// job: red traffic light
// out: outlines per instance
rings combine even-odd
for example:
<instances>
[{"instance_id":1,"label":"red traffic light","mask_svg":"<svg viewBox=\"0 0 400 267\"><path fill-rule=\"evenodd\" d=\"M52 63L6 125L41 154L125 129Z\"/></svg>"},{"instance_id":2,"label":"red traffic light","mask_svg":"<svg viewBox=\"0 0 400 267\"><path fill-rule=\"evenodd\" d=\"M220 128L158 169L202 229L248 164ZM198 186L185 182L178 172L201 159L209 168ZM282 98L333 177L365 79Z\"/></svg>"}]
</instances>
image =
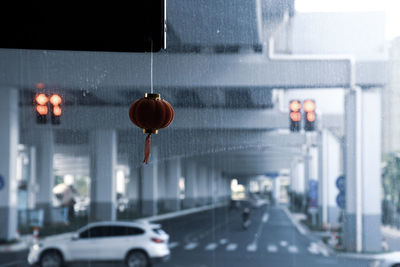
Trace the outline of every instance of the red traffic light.
<instances>
[{"instance_id":1,"label":"red traffic light","mask_svg":"<svg viewBox=\"0 0 400 267\"><path fill-rule=\"evenodd\" d=\"M47 115L48 113L48 107L44 105L37 105L36 108L37 113L40 115Z\"/></svg>"},{"instance_id":2,"label":"red traffic light","mask_svg":"<svg viewBox=\"0 0 400 267\"><path fill-rule=\"evenodd\" d=\"M290 119L295 122L299 122L301 120L301 116L300 112L290 112Z\"/></svg>"},{"instance_id":3,"label":"red traffic light","mask_svg":"<svg viewBox=\"0 0 400 267\"><path fill-rule=\"evenodd\" d=\"M296 112L300 111L301 107L301 105L300 101L296 100L292 100L291 102L290 100L289 106L291 111Z\"/></svg>"},{"instance_id":4,"label":"red traffic light","mask_svg":"<svg viewBox=\"0 0 400 267\"><path fill-rule=\"evenodd\" d=\"M37 104L41 105L45 105L49 100L47 96L43 93L39 93L41 94L37 94L35 97L35 100Z\"/></svg>"},{"instance_id":5,"label":"red traffic light","mask_svg":"<svg viewBox=\"0 0 400 267\"><path fill-rule=\"evenodd\" d=\"M58 106L62 103L62 99L60 95L56 94L53 94L50 98L50 103L54 106Z\"/></svg>"},{"instance_id":6,"label":"red traffic light","mask_svg":"<svg viewBox=\"0 0 400 267\"><path fill-rule=\"evenodd\" d=\"M307 121L312 122L314 122L316 118L315 113L313 112L309 112L308 114L307 112L306 118L307 116Z\"/></svg>"},{"instance_id":7,"label":"red traffic light","mask_svg":"<svg viewBox=\"0 0 400 267\"><path fill-rule=\"evenodd\" d=\"M53 108L53 112L54 116L61 116L62 114L62 110L60 106L54 106Z\"/></svg>"},{"instance_id":8,"label":"red traffic light","mask_svg":"<svg viewBox=\"0 0 400 267\"><path fill-rule=\"evenodd\" d=\"M305 100L303 103L303 107L304 111L308 113L309 112L314 112L316 108L316 105L314 101L312 100Z\"/></svg>"}]
</instances>

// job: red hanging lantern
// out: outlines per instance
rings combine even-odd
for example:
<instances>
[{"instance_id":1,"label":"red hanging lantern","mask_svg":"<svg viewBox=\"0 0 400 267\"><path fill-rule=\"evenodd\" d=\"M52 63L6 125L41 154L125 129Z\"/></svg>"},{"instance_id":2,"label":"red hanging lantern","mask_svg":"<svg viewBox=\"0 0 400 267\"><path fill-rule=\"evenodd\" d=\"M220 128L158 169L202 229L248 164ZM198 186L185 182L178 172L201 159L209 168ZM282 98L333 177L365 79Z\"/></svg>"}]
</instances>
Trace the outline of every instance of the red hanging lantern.
<instances>
[{"instance_id":1,"label":"red hanging lantern","mask_svg":"<svg viewBox=\"0 0 400 267\"><path fill-rule=\"evenodd\" d=\"M145 141L144 155L144 163L148 164L148 160L150 155L150 148L151 142L150 138L151 134L157 134L159 129L167 127L172 121L174 117L174 111L171 105L166 101L161 98L160 94L152 94L146 93L144 98L139 99L134 102L130 107L129 112L129 116L132 123L139 127L143 129L143 133L148 134Z\"/></svg>"}]
</instances>

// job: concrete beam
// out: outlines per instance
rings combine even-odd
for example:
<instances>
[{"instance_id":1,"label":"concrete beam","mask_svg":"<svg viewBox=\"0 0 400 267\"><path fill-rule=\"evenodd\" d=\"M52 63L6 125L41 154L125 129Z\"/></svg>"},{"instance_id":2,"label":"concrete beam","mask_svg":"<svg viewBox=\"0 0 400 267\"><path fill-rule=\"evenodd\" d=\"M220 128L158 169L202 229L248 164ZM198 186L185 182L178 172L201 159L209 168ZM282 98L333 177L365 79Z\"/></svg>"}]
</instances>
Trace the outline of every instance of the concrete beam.
<instances>
[{"instance_id":1,"label":"concrete beam","mask_svg":"<svg viewBox=\"0 0 400 267\"><path fill-rule=\"evenodd\" d=\"M350 74L351 63L348 59L332 58L288 58L276 60L270 60L263 54L188 54L156 53L154 57L154 87L159 88L171 87L178 88L223 87L252 87L275 88L326 88L341 87L348 88L350 84ZM150 82L150 54L140 53L119 53L55 51L18 50L8 49L0 51L0 79L3 84L8 84L20 87L32 87L41 82L47 85L73 89L82 88L100 90L109 90L118 87L133 88L149 88ZM374 65L374 61L366 64ZM37 66L46 66L38 69ZM370 68L365 67L366 68L370 73Z\"/></svg>"}]
</instances>

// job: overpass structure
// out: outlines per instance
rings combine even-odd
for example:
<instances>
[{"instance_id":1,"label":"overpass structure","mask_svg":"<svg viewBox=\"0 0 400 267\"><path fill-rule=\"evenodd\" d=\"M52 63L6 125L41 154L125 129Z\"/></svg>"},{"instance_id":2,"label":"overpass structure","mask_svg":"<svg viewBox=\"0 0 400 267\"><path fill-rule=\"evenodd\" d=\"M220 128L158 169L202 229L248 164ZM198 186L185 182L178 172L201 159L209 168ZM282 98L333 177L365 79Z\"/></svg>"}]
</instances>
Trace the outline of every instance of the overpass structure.
<instances>
[{"instance_id":1,"label":"overpass structure","mask_svg":"<svg viewBox=\"0 0 400 267\"><path fill-rule=\"evenodd\" d=\"M319 224L324 225L337 222L339 210L335 202L335 180L342 173L346 178L346 206L344 210L344 235L346 249L350 251L380 251L380 155L380 90L386 84L385 57L362 61L350 55L295 55L290 42L296 20L293 1L262 0L242 1L215 1L205 4L201 1L175 0L168 4L167 50L154 55L153 83L156 90L174 106L176 117L171 126L153 137L150 162L148 166L141 164L144 137L141 131L131 125L128 118L128 105L148 91L150 84L150 54L58 51L40 51L0 49L0 99L4 100L0 108L0 148L1 152L0 174L5 181L0 193L0 217L6 222L0 232L0 239L12 239L17 229L17 189L18 153L20 145L24 145L29 156L28 188L31 208L43 208L46 222L50 223L55 176L74 175L90 176L90 217L95 220L113 220L117 218L116 176L118 167L123 166L127 180L126 190L132 209L145 216L226 201L231 197L231 180L235 178L246 182L271 173L290 173L290 190L306 195L310 179L319 182ZM289 133L287 102L293 92L305 89L330 91L339 89L343 92L344 109L337 113L321 112L318 116L318 130L314 132ZM33 97L38 91L37 83L45 85L44 92L58 92L65 100L61 125L36 124L32 106ZM184 180L184 199L181 193ZM279 185L279 177L274 181Z\"/></svg>"}]
</instances>

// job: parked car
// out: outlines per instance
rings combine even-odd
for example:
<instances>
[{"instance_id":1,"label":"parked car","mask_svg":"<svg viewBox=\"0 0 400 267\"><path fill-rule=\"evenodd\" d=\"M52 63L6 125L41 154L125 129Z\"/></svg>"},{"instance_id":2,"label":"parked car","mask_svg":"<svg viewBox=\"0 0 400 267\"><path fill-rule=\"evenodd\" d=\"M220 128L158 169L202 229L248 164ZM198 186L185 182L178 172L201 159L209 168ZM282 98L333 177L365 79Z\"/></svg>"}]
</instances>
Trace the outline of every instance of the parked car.
<instances>
[{"instance_id":1,"label":"parked car","mask_svg":"<svg viewBox=\"0 0 400 267\"><path fill-rule=\"evenodd\" d=\"M160 224L154 224L144 221L136 222L98 222L89 224L76 232L62 234L48 237L40 240L30 248L28 259L29 264L37 264L40 266L52 266L56 267L61 266L67 262L88 261L124 261L127 267L145 267L157 261L164 261L168 259L170 255L170 251L168 247L169 235L162 230Z\"/></svg>"},{"instance_id":2,"label":"parked car","mask_svg":"<svg viewBox=\"0 0 400 267\"><path fill-rule=\"evenodd\" d=\"M374 257L374 260L369 263L368 267L400 267L400 252L392 252L390 253L385 253L378 256Z\"/></svg>"}]
</instances>

